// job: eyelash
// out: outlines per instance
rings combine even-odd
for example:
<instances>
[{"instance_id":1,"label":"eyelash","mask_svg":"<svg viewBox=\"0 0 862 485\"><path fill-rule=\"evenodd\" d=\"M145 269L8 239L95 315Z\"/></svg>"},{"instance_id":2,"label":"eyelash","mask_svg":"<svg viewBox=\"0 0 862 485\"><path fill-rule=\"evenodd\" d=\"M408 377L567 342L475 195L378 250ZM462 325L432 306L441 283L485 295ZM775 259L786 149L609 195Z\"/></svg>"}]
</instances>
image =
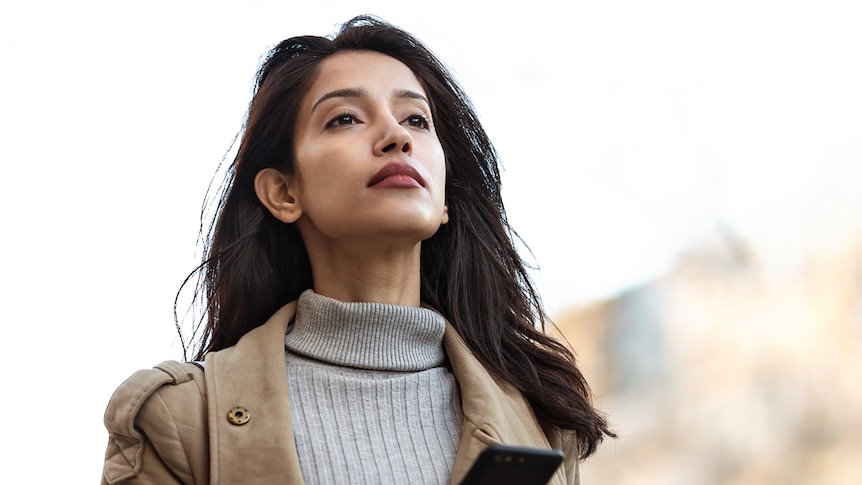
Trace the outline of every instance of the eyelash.
<instances>
[{"instance_id":1,"label":"eyelash","mask_svg":"<svg viewBox=\"0 0 862 485\"><path fill-rule=\"evenodd\" d=\"M415 113L407 117L402 123L418 118L420 125L418 128L426 130L430 129L431 124L429 119L424 113L418 112L420 113ZM414 125L409 125L412 126Z\"/></svg>"},{"instance_id":2,"label":"eyelash","mask_svg":"<svg viewBox=\"0 0 862 485\"><path fill-rule=\"evenodd\" d=\"M348 125L361 123L356 114L348 111L345 111L333 117L327 124L328 129ZM423 113L419 112L410 115L404 119L401 123L421 129L425 130L429 130L431 124L428 116ZM417 119L418 119L418 126L411 123Z\"/></svg>"},{"instance_id":3,"label":"eyelash","mask_svg":"<svg viewBox=\"0 0 862 485\"><path fill-rule=\"evenodd\" d=\"M350 124L356 124L359 122L357 117L354 113L347 111L340 113L334 117L327 123L327 127L334 128ZM346 118L350 118L350 121L346 123L342 123Z\"/></svg>"}]
</instances>

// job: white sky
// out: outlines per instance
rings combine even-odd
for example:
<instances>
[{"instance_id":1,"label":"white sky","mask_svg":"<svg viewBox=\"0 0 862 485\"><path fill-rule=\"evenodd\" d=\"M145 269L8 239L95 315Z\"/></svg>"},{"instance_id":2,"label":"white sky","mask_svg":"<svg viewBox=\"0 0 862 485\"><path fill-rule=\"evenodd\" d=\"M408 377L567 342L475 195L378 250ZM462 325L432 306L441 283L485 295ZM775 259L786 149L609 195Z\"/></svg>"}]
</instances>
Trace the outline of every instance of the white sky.
<instances>
[{"instance_id":1,"label":"white sky","mask_svg":"<svg viewBox=\"0 0 862 485\"><path fill-rule=\"evenodd\" d=\"M403 2L253 2L155 1L143 2L52 1L0 2L0 141L5 162L0 184L0 209L4 226L0 268L5 345L0 360L8 371L1 394L9 412L0 440L7 452L0 455L0 482L48 483L92 483L98 480L106 438L100 419L111 392L131 372L180 355L171 315L174 292L195 263L198 216L208 181L242 120L258 58L272 43L297 34L329 34L338 23L360 13L375 13L415 34L451 66L473 100L506 166L504 194L512 223L529 245L543 271L536 275L551 312L609 294L662 273L680 251L717 240L717 227L726 227L778 258L790 259L825 219L842 228L858 228L862 216L862 15L854 2L725 1L715 2L654 1L561 2L545 0L480 8L463 1L410 4Z\"/></svg>"}]
</instances>

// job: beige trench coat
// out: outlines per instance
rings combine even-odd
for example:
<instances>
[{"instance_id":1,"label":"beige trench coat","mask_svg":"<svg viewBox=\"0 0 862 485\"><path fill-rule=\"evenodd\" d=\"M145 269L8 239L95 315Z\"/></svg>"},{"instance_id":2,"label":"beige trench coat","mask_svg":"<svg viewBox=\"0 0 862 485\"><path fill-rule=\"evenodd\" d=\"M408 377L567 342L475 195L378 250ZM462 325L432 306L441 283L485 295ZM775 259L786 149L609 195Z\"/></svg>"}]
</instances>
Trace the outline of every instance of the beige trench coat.
<instances>
[{"instance_id":1,"label":"beige trench coat","mask_svg":"<svg viewBox=\"0 0 862 485\"><path fill-rule=\"evenodd\" d=\"M105 412L105 425L110 433L101 484L303 484L292 428L284 354L284 336L295 311L295 302L282 308L262 326L250 331L233 347L208 354L204 362L205 372L193 364L168 361L153 369L136 372L116 390ZM450 483L458 484L483 448L496 443L563 450L567 457L550 483L556 485L579 484L576 442L571 435L543 429L522 394L509 385L496 381L475 358L452 327L447 324L444 345L460 390L463 414L462 431ZM236 412L240 407L248 421L237 419Z\"/></svg>"}]
</instances>

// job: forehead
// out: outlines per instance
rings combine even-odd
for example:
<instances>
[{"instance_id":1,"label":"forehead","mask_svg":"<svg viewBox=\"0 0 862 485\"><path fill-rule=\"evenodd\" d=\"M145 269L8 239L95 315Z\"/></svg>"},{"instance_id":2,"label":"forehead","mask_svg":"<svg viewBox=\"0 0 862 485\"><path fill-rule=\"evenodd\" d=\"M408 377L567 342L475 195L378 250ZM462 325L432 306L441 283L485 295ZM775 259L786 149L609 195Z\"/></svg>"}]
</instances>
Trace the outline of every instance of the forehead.
<instances>
[{"instance_id":1,"label":"forehead","mask_svg":"<svg viewBox=\"0 0 862 485\"><path fill-rule=\"evenodd\" d=\"M342 51L328 57L319 63L317 75L306 97L306 103L312 103L321 96L331 91L348 88L359 88L369 92L382 94L400 90L409 90L419 92L427 97L425 90L416 76L405 64L390 56L374 51Z\"/></svg>"}]
</instances>

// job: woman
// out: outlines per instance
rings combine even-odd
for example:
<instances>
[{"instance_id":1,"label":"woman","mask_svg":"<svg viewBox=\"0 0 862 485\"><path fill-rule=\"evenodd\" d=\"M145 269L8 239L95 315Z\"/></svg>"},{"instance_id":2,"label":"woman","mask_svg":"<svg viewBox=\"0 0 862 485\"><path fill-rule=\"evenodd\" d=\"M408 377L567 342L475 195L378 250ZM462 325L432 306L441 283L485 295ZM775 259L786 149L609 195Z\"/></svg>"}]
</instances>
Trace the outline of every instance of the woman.
<instances>
[{"instance_id":1,"label":"woman","mask_svg":"<svg viewBox=\"0 0 862 485\"><path fill-rule=\"evenodd\" d=\"M544 333L545 318L539 298L515 249L501 199L497 157L465 94L438 60L416 38L376 18L359 17L347 22L333 39L309 36L287 39L271 50L260 67L239 148L218 204L216 222L208 235L200 288L207 314L194 363L167 362L133 376L117 389L104 418L110 434L102 483L458 483L483 447L497 443L564 450L566 458L551 483L578 483L578 460L590 455L609 430L605 419L592 406L588 387L569 349Z\"/></svg>"}]
</instances>

